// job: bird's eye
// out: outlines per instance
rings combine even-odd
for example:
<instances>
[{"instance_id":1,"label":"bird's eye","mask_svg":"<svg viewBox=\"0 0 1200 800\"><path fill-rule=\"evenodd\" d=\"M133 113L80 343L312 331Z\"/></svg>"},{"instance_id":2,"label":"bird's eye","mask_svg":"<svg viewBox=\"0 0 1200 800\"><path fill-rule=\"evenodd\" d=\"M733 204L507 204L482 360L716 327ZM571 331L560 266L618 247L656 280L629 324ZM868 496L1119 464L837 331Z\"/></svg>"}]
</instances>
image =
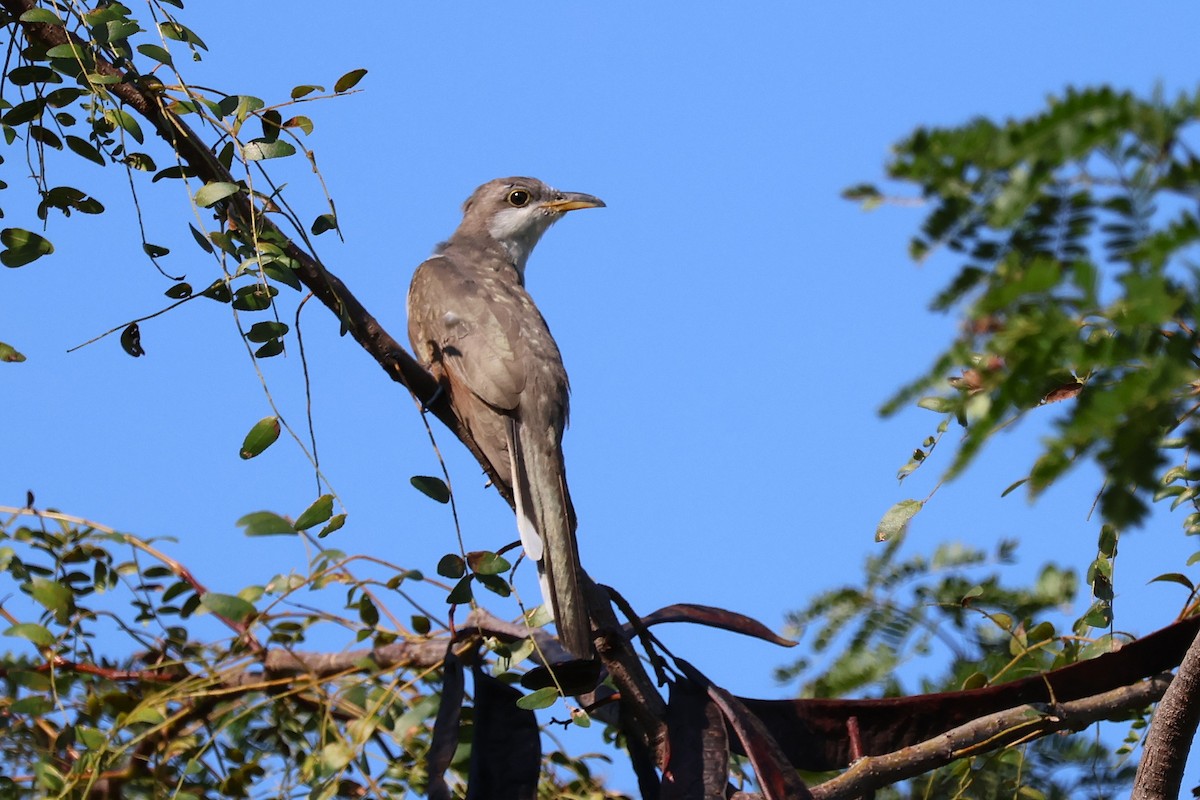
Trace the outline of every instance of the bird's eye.
<instances>
[{"instance_id":1,"label":"bird's eye","mask_svg":"<svg viewBox=\"0 0 1200 800\"><path fill-rule=\"evenodd\" d=\"M531 198L530 193L522 189L515 189L508 194L508 202L515 207L522 207L528 204Z\"/></svg>"}]
</instances>

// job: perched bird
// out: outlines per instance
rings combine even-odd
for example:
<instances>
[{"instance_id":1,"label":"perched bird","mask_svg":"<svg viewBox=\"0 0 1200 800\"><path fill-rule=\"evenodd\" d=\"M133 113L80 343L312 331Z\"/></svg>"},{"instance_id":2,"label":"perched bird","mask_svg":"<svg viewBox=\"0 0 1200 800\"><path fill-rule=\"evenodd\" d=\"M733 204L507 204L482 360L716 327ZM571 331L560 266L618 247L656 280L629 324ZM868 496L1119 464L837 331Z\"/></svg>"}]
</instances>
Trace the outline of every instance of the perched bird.
<instances>
[{"instance_id":1,"label":"perched bird","mask_svg":"<svg viewBox=\"0 0 1200 800\"><path fill-rule=\"evenodd\" d=\"M439 381L456 413L496 473L512 487L521 541L527 556L537 563L543 598L554 618L563 647L580 659L592 658L591 627L581 589L581 574L575 534L576 518L567 487L561 443L569 412L569 382L556 341L523 284L526 261L544 232L568 211L606 205L591 195L558 191L533 178L515 177L493 180L479 187L463 205L463 220L450 239L437 247L433 256L416 269L408 295L409 337L417 358Z\"/></svg>"}]
</instances>

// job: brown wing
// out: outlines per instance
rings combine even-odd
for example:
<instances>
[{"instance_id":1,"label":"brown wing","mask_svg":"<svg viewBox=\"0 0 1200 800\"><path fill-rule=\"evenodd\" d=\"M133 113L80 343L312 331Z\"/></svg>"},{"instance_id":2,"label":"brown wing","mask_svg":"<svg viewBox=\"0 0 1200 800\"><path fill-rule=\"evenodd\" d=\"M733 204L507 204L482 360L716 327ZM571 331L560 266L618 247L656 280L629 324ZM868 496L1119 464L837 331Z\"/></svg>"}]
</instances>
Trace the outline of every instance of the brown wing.
<instances>
[{"instance_id":1,"label":"brown wing","mask_svg":"<svg viewBox=\"0 0 1200 800\"><path fill-rule=\"evenodd\" d=\"M409 295L409 336L418 358L431 368L437 360L449 380L461 385L489 405L504 411L514 411L526 384L524 349L517 319L518 308L508 300L508 290L499 281L461 268L449 257L439 256L426 261L415 272Z\"/></svg>"}]
</instances>

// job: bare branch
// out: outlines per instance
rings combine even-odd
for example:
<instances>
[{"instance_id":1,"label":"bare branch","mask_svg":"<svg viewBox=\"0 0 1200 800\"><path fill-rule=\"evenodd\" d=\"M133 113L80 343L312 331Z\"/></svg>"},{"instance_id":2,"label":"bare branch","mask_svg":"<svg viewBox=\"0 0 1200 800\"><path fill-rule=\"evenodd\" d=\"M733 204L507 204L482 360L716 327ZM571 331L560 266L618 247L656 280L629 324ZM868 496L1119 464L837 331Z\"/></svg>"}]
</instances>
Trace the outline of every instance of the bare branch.
<instances>
[{"instance_id":1,"label":"bare branch","mask_svg":"<svg viewBox=\"0 0 1200 800\"><path fill-rule=\"evenodd\" d=\"M866 757L857 761L839 777L811 789L813 797L819 800L837 800L860 797L865 793L932 770L964 757L1002 748L1064 730L1080 730L1095 722L1147 706L1162 697L1170 682L1170 675L1161 675L1143 682L1072 702L1049 705L1025 705L985 716L919 744L882 756Z\"/></svg>"},{"instance_id":2,"label":"bare branch","mask_svg":"<svg viewBox=\"0 0 1200 800\"><path fill-rule=\"evenodd\" d=\"M1138 767L1131 796L1132 800L1167 800L1180 796L1183 773L1200 718L1200 633L1187 651L1170 685L1154 713L1150 727L1143 745L1143 755Z\"/></svg>"}]
</instances>

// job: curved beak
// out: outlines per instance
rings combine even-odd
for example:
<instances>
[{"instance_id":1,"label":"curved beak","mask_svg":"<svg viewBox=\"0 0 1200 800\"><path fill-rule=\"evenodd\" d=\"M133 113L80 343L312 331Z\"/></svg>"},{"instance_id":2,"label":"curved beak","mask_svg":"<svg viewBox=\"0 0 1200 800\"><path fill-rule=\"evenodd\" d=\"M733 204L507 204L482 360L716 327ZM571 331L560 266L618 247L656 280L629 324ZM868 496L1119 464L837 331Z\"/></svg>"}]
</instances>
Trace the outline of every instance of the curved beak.
<instances>
[{"instance_id":1,"label":"curved beak","mask_svg":"<svg viewBox=\"0 0 1200 800\"><path fill-rule=\"evenodd\" d=\"M559 213L580 209L605 207L605 203L598 198L584 193L564 192L558 192L553 199L544 204L542 208Z\"/></svg>"}]
</instances>

